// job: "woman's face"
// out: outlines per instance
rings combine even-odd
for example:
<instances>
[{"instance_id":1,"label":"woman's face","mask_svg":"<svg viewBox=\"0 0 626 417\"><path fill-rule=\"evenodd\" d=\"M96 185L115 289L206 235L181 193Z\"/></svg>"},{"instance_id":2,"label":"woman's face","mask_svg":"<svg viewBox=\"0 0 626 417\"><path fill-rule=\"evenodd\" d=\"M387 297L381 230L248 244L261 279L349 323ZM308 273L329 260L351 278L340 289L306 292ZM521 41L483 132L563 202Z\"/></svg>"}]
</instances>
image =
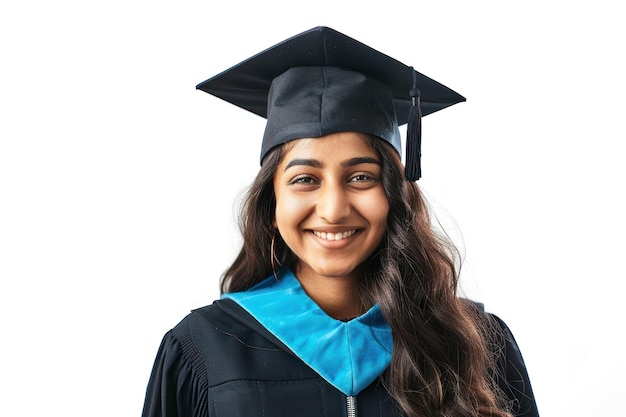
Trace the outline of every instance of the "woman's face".
<instances>
[{"instance_id":1,"label":"woman's face","mask_svg":"<svg viewBox=\"0 0 626 417\"><path fill-rule=\"evenodd\" d=\"M300 279L323 277L337 277L360 279L363 273L360 266L378 246L386 230L386 222L389 206L381 180L380 157L357 133L343 132L312 139L301 139L292 141L279 166L274 177L274 186L276 201L275 224L285 242L298 258L296 273Z\"/></svg>"}]
</instances>

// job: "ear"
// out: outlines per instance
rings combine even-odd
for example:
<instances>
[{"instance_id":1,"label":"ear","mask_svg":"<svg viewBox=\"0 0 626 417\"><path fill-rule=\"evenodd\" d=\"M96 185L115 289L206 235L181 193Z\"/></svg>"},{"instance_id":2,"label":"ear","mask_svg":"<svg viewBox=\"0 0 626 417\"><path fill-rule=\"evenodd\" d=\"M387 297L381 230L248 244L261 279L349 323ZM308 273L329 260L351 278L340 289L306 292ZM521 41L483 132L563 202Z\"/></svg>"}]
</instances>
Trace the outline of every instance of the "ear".
<instances>
[{"instance_id":1,"label":"ear","mask_svg":"<svg viewBox=\"0 0 626 417\"><path fill-rule=\"evenodd\" d=\"M272 222L272 225L274 229L277 229L277 223L275 217Z\"/></svg>"}]
</instances>

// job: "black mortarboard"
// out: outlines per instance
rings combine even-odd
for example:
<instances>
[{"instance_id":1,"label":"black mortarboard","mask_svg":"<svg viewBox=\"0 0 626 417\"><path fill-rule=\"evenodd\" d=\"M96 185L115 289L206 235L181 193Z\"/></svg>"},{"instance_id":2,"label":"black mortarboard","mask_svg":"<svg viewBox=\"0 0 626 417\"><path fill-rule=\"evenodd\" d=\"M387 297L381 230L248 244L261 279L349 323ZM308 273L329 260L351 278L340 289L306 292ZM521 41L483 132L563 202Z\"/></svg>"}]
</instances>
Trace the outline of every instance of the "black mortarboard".
<instances>
[{"instance_id":1,"label":"black mortarboard","mask_svg":"<svg viewBox=\"0 0 626 417\"><path fill-rule=\"evenodd\" d=\"M327 27L316 27L286 40L199 84L197 88L268 119L261 154L261 161L271 148L293 139L318 137L342 131L352 131L370 134L387 141L402 155L401 142L398 126L408 123L405 160L406 178L412 181L420 179L421 117L466 100L461 95L400 62L345 35Z\"/></svg>"}]
</instances>

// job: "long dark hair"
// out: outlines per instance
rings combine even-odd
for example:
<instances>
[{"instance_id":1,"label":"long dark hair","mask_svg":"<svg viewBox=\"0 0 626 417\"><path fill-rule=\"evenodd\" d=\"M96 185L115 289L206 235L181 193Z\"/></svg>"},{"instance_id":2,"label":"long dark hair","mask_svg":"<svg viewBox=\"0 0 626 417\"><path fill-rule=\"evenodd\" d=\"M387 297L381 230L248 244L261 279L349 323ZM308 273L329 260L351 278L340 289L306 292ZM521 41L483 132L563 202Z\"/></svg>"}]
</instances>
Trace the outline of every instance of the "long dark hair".
<instances>
[{"instance_id":1,"label":"long dark hair","mask_svg":"<svg viewBox=\"0 0 626 417\"><path fill-rule=\"evenodd\" d=\"M400 408L409 416L509 416L502 406L495 381L495 355L489 347L494 334L486 315L472 303L457 296L459 260L458 252L452 243L433 228L427 204L416 183L404 180L402 164L397 153L382 140L363 135L363 139L380 154L382 165L382 182L390 205L385 236L378 249L367 260L366 277L361 283L360 295L363 306L379 305L392 330L393 348L391 363L383 377L383 383ZM274 273L277 263L294 270L297 260L273 227L276 203L273 188L273 176L285 152L288 144L276 148L267 155L257 176L248 192L242 208L240 227L243 237L243 246L232 265L225 271L221 283L221 292L243 291Z\"/></svg>"}]
</instances>

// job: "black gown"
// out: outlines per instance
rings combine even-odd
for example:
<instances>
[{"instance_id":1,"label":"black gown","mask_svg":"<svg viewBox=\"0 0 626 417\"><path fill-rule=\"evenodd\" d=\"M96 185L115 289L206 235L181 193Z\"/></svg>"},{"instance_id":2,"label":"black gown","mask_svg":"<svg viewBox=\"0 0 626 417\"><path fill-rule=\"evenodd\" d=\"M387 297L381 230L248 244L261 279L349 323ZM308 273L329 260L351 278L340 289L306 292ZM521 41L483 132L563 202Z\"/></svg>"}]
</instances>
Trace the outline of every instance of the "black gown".
<instances>
[{"instance_id":1,"label":"black gown","mask_svg":"<svg viewBox=\"0 0 626 417\"><path fill-rule=\"evenodd\" d=\"M337 365L337 375L315 362L306 352L325 351L323 360L326 364L334 354L341 358L341 346L329 345L338 336L327 338L307 324L311 313L302 309L285 322L269 324L272 332L263 324L268 319L255 317L255 309L241 300L225 298L192 312L164 336L156 358L148 386L142 417L356 417L373 417L402 416L380 381L378 375L358 377L360 384L343 384L340 375L344 375L342 363ZM515 416L534 417L538 414L527 372L518 347L509 329L501 320L494 316L507 337L500 363L500 370L505 377L500 382L501 388L513 403ZM299 333L306 342L294 347L293 342L274 330L275 325L291 327L289 334ZM299 296L282 297L289 303L289 310L315 305L309 300L300 300L303 293ZM272 293L255 301L261 305L276 298ZM284 302L275 302L277 312L284 311ZM346 368L359 367L357 357L356 363Z\"/></svg>"}]
</instances>

